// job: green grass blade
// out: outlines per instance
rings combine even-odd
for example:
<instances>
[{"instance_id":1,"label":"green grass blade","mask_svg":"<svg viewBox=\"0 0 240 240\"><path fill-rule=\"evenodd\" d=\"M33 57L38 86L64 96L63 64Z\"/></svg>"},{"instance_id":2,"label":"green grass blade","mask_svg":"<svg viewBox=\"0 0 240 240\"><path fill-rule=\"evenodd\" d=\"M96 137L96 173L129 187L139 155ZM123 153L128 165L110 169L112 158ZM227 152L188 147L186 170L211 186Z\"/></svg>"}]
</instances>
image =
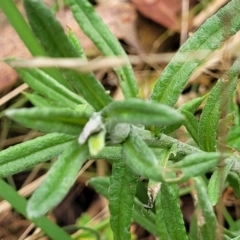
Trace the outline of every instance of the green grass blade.
<instances>
[{"instance_id":1,"label":"green grass blade","mask_svg":"<svg viewBox=\"0 0 240 240\"><path fill-rule=\"evenodd\" d=\"M64 149L68 147L70 143L76 138L70 135L55 133L50 134L33 139L8 148L0 152L0 177L3 177L15 174L26 169L34 166L40 163L48 160L54 157L59 155Z\"/></svg>"},{"instance_id":2,"label":"green grass blade","mask_svg":"<svg viewBox=\"0 0 240 240\"><path fill-rule=\"evenodd\" d=\"M95 13L94 9L90 3L86 0L70 0L69 2L73 13L76 20L81 28L84 32L95 44L105 56L112 56L116 55L125 56L126 54L118 41L113 35L108 28L103 22L101 18ZM125 97L125 98L136 97L138 93L137 87L133 71L130 65L128 65L121 68L117 68L116 72L119 78L121 88Z\"/></svg>"},{"instance_id":3,"label":"green grass blade","mask_svg":"<svg viewBox=\"0 0 240 240\"><path fill-rule=\"evenodd\" d=\"M238 58L228 72L223 75L218 81L211 91L206 104L204 108L200 117L199 124L199 145L202 150L211 152L216 150L217 144L217 133L219 120L222 114L225 110L226 106L228 102L231 98L235 90L237 85L238 77L240 70L240 58Z\"/></svg>"},{"instance_id":4,"label":"green grass blade","mask_svg":"<svg viewBox=\"0 0 240 240\"><path fill-rule=\"evenodd\" d=\"M11 204L15 210L27 218L26 208L27 204L27 203L26 199L22 197L9 185L1 179L0 180L0 196ZM58 239L67 240L71 240L71 238L63 229L59 227L51 221L50 221L47 217L43 216L37 219L31 220L34 224L40 228L45 232L47 236L54 240L60 240Z\"/></svg>"},{"instance_id":5,"label":"green grass blade","mask_svg":"<svg viewBox=\"0 0 240 240\"><path fill-rule=\"evenodd\" d=\"M7 1L2 1L0 2L0 6L2 9L7 18L10 23L14 28L31 53L34 55L46 56L46 53L37 40L24 19L22 14L21 14L17 8L15 3L11 0Z\"/></svg>"},{"instance_id":6,"label":"green grass blade","mask_svg":"<svg viewBox=\"0 0 240 240\"><path fill-rule=\"evenodd\" d=\"M197 221L198 233L199 239L204 240L206 239L211 240L216 240L217 234L217 222L214 210L207 194L206 186L205 185L202 179L198 177L199 178L194 178L194 183L197 193L196 198L197 196L197 206L196 213Z\"/></svg>"},{"instance_id":7,"label":"green grass blade","mask_svg":"<svg viewBox=\"0 0 240 240\"><path fill-rule=\"evenodd\" d=\"M240 4L240 0L233 0L221 9L213 16L206 21L197 31L180 49L165 69L157 81L151 94L150 99L159 102L172 106L175 104L190 76L197 67L203 62L205 58L215 50L228 38L240 30L240 17L239 19ZM191 56L193 52L195 58ZM189 55L189 56L183 55L185 54Z\"/></svg>"},{"instance_id":8,"label":"green grass blade","mask_svg":"<svg viewBox=\"0 0 240 240\"><path fill-rule=\"evenodd\" d=\"M29 128L35 129L44 132L57 132L69 134L76 135L80 134L83 128L89 119L89 115L84 112L80 112L76 111L66 108L44 107L38 108L30 108L12 109L6 111L6 115L11 118L25 126Z\"/></svg>"},{"instance_id":9,"label":"green grass blade","mask_svg":"<svg viewBox=\"0 0 240 240\"><path fill-rule=\"evenodd\" d=\"M30 25L33 31L45 49L51 57L81 57L78 51L69 39L60 23L56 19L50 9L45 6L41 0L25 0L24 4ZM86 100L90 104L97 110L99 110L109 103L111 101L111 97L107 94L102 85L98 81L92 73L86 73L84 74L78 73L72 70L64 70L63 72L76 89Z\"/></svg>"},{"instance_id":10,"label":"green grass blade","mask_svg":"<svg viewBox=\"0 0 240 240\"><path fill-rule=\"evenodd\" d=\"M0 1L0 7L3 11L11 25L12 25L22 40L33 56L47 56L47 54L37 40L33 33L24 19L22 15L17 8L15 4L12 0L8 0L10 1ZM58 80L61 84L70 89L72 89L67 80L63 78L62 74L56 69L51 68L53 69L47 69L44 71L54 78Z\"/></svg>"},{"instance_id":11,"label":"green grass blade","mask_svg":"<svg viewBox=\"0 0 240 240\"><path fill-rule=\"evenodd\" d=\"M53 165L47 174L41 185L39 187L33 194L29 200L27 206L27 212L28 216L32 219L37 218L43 215L50 209L57 205L65 196L70 189L74 182L76 178L78 172L82 166L89 156L88 149L87 145L78 146L80 145L75 141L61 154L59 158Z\"/></svg>"},{"instance_id":12,"label":"green grass blade","mask_svg":"<svg viewBox=\"0 0 240 240\"><path fill-rule=\"evenodd\" d=\"M114 161L112 171L112 175L110 178L109 195L109 199L110 221L112 230L114 235L114 240L118 240L122 239L127 240L131 238L130 229L132 214L132 212L138 179L138 176L130 170L123 160L117 160L119 161Z\"/></svg>"}]
</instances>

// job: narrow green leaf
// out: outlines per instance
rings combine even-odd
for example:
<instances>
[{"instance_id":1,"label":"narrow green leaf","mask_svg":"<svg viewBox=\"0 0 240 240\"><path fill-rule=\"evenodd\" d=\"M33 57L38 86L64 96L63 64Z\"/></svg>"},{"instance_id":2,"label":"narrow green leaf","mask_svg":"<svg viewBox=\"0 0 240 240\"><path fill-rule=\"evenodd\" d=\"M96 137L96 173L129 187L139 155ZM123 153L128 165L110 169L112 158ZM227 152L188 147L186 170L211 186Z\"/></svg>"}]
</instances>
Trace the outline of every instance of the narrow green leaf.
<instances>
[{"instance_id":1,"label":"narrow green leaf","mask_svg":"<svg viewBox=\"0 0 240 240\"><path fill-rule=\"evenodd\" d=\"M181 113L185 116L184 125L191 136L196 143L198 144L198 122L195 116L191 112L187 111L181 111Z\"/></svg>"},{"instance_id":2,"label":"narrow green leaf","mask_svg":"<svg viewBox=\"0 0 240 240\"><path fill-rule=\"evenodd\" d=\"M55 105L50 101L40 95L39 95L35 93L31 94L33 93L24 93L23 91L23 93L32 104L36 107L58 107Z\"/></svg>"},{"instance_id":3,"label":"narrow green leaf","mask_svg":"<svg viewBox=\"0 0 240 240\"><path fill-rule=\"evenodd\" d=\"M208 188L208 192L209 198L213 206L215 206L221 196L225 186L224 185L226 179L228 174L229 173L232 166L233 162L231 163L226 165L221 167L221 166L216 170L214 172L211 177L209 181Z\"/></svg>"},{"instance_id":4,"label":"narrow green leaf","mask_svg":"<svg viewBox=\"0 0 240 240\"><path fill-rule=\"evenodd\" d=\"M203 102L205 100L206 100L209 94L205 94L205 95L200 97L194 98L191 100L185 103L180 107L177 110L181 112L183 111L187 111L192 113L196 113L195 112L198 108Z\"/></svg>"},{"instance_id":5,"label":"narrow green leaf","mask_svg":"<svg viewBox=\"0 0 240 240\"><path fill-rule=\"evenodd\" d=\"M58 105L65 107L75 108L78 104L81 104L87 102L79 96L62 85L56 80L51 77L45 73L41 70L37 69L17 69L18 72L25 82L33 89L37 92L44 96L45 96L54 101Z\"/></svg>"},{"instance_id":6,"label":"narrow green leaf","mask_svg":"<svg viewBox=\"0 0 240 240\"><path fill-rule=\"evenodd\" d=\"M168 231L165 220L166 220L163 216L162 205L161 198L161 194L160 192L162 183L153 181L150 178L148 185L147 193L148 197L148 205L144 207L146 207L152 209L155 201L156 217L156 222L155 220L157 231L158 229L158 234L159 235L156 235L162 239L171 240L171 238L168 233ZM175 155L176 154L176 150L174 145L169 149L163 149L162 154L158 155L160 159L159 160L162 167L165 168L171 154Z\"/></svg>"},{"instance_id":7,"label":"narrow green leaf","mask_svg":"<svg viewBox=\"0 0 240 240\"><path fill-rule=\"evenodd\" d=\"M151 211L147 211L143 208L143 204L135 196L134 202L134 206L132 214L132 216L135 222L136 222L147 230L155 235L157 235L157 230L155 224L155 214ZM104 197L109 198L108 189L109 189L110 181L109 177L94 177L96 178L91 178L88 182L89 184L95 188L97 192L103 195Z\"/></svg>"},{"instance_id":8,"label":"narrow green leaf","mask_svg":"<svg viewBox=\"0 0 240 240\"><path fill-rule=\"evenodd\" d=\"M71 70L66 70L68 69L64 70L64 75L69 79L71 83L74 87L83 97L96 111L99 111L108 104L112 101L112 99L107 91L106 92L104 88L101 84L100 81L95 78L94 74L90 73L81 73Z\"/></svg>"},{"instance_id":9,"label":"narrow green leaf","mask_svg":"<svg viewBox=\"0 0 240 240\"><path fill-rule=\"evenodd\" d=\"M147 193L148 197L148 203L145 207L150 209L152 208L157 197L160 189L161 184L160 182L156 182L150 179L148 183ZM161 167L165 168L169 159L169 158L171 154L176 155L177 152L176 151L175 145L174 145L169 149L163 149L161 153L161 154L158 155L158 160L160 163Z\"/></svg>"},{"instance_id":10,"label":"narrow green leaf","mask_svg":"<svg viewBox=\"0 0 240 240\"><path fill-rule=\"evenodd\" d=\"M161 186L159 194L160 194L161 200L159 205L157 206L156 211L160 211L161 212L155 216L157 216L162 215L161 220L164 220L167 231L167 233L165 232L164 234L165 238L168 234L172 240L176 240L181 239L181 240L188 239L185 228L182 213L179 205L178 192L178 187L176 184L172 184L162 183ZM160 239L164 237L160 235ZM158 220L156 219L156 221L160 221Z\"/></svg>"},{"instance_id":11,"label":"narrow green leaf","mask_svg":"<svg viewBox=\"0 0 240 240\"><path fill-rule=\"evenodd\" d=\"M128 99L123 101L117 101L113 102L107 106L102 110L102 116L106 118L110 121L114 123L123 123L142 124L146 126L150 126L154 125L161 126L168 125L183 121L183 116L175 110L165 105L149 101L145 101L140 99Z\"/></svg>"},{"instance_id":12,"label":"narrow green leaf","mask_svg":"<svg viewBox=\"0 0 240 240\"><path fill-rule=\"evenodd\" d=\"M61 57L66 55L69 57L79 57L78 53L70 41L65 33L63 28L54 16L53 12L46 6L45 6L43 2L39 0L24 0L24 5L30 26L31 26L33 32L40 41L45 50L49 53L50 56L55 57Z\"/></svg>"},{"instance_id":13,"label":"narrow green leaf","mask_svg":"<svg viewBox=\"0 0 240 240\"><path fill-rule=\"evenodd\" d=\"M122 239L126 240L131 238L130 229L134 199L136 191L136 188L138 180L138 176L126 165L124 161L120 160L114 162L112 166L112 176L110 177L109 196L110 221L115 240Z\"/></svg>"},{"instance_id":14,"label":"narrow green leaf","mask_svg":"<svg viewBox=\"0 0 240 240\"><path fill-rule=\"evenodd\" d=\"M207 94L201 97L195 98L185 103L180 107L176 110L180 113L184 112L185 111L189 112L193 114L194 114L197 109L202 103L206 98L209 95ZM168 134L174 131L180 127L183 123L183 122L181 123L177 123L173 125L168 126L164 129L164 133L167 134Z\"/></svg>"},{"instance_id":15,"label":"narrow green leaf","mask_svg":"<svg viewBox=\"0 0 240 240\"><path fill-rule=\"evenodd\" d=\"M220 118L218 129L218 133L219 137L226 137L226 135L229 131L232 126L233 126L235 119L235 113L230 111L230 112L225 115L221 120Z\"/></svg>"},{"instance_id":16,"label":"narrow green leaf","mask_svg":"<svg viewBox=\"0 0 240 240\"><path fill-rule=\"evenodd\" d=\"M163 217L162 211L161 194L158 194L156 198L155 206L156 208L156 226L158 231L158 235L161 239L172 240L168 233L168 231L165 220Z\"/></svg>"},{"instance_id":17,"label":"narrow green leaf","mask_svg":"<svg viewBox=\"0 0 240 240\"><path fill-rule=\"evenodd\" d=\"M221 157L221 153L217 152L210 153L202 152L200 153L195 153L188 155L178 162L173 164L169 170L171 171L181 172L181 175L175 179L168 179L168 181L172 182L179 181L183 182L192 177L200 175L207 172L211 170L216 166L219 161Z\"/></svg>"},{"instance_id":18,"label":"narrow green leaf","mask_svg":"<svg viewBox=\"0 0 240 240\"><path fill-rule=\"evenodd\" d=\"M198 177L199 178L194 178L194 183L197 193L197 205L196 214L198 230L198 235L200 240L206 240L204 239L212 240L216 240L217 232L217 222L214 210L208 196L207 192L206 187L202 179Z\"/></svg>"},{"instance_id":19,"label":"narrow green leaf","mask_svg":"<svg viewBox=\"0 0 240 240\"><path fill-rule=\"evenodd\" d=\"M93 178L89 179L87 183L91 185L98 193L102 195L106 198L109 199L109 191L110 181L110 177L91 177Z\"/></svg>"},{"instance_id":20,"label":"narrow green leaf","mask_svg":"<svg viewBox=\"0 0 240 240\"><path fill-rule=\"evenodd\" d=\"M204 152L197 148L192 146L188 144L182 142L176 139L164 134L161 134L159 141L156 141L156 139L151 137L143 137L144 141L146 142L149 147L154 148L170 148L174 145L175 145L177 154L182 157L190 154L200 152L198 153Z\"/></svg>"},{"instance_id":21,"label":"narrow green leaf","mask_svg":"<svg viewBox=\"0 0 240 240\"><path fill-rule=\"evenodd\" d=\"M81 57L78 51L69 39L65 33L63 28L60 24L56 19L51 10L45 6L41 0L24 0L24 4L29 22L30 25L34 33L37 37L45 49L51 57ZM92 73L88 73L82 74L76 72L72 70L64 70L63 72L79 93L84 97L89 104L93 106L96 110L100 110L111 101L111 97L106 92L101 84L97 80Z\"/></svg>"},{"instance_id":22,"label":"narrow green leaf","mask_svg":"<svg viewBox=\"0 0 240 240\"><path fill-rule=\"evenodd\" d=\"M211 152L216 150L217 142L217 137L218 123L220 119L221 115L225 110L227 104L231 98L235 90L237 85L238 77L240 70L240 58L238 58L228 72L224 74L211 91L206 104L204 108L200 117L199 124L199 145L202 150Z\"/></svg>"},{"instance_id":23,"label":"narrow green leaf","mask_svg":"<svg viewBox=\"0 0 240 240\"><path fill-rule=\"evenodd\" d=\"M123 142L122 147L122 153L123 159L126 163L135 173L143 176L149 179L151 179L155 181L162 181L163 179L162 172L163 170L159 162L154 153L140 137L133 131L131 131L127 139Z\"/></svg>"},{"instance_id":24,"label":"narrow green leaf","mask_svg":"<svg viewBox=\"0 0 240 240\"><path fill-rule=\"evenodd\" d=\"M94 159L104 159L111 163L113 163L113 161L117 160L122 158L122 153L121 155L122 150L121 146L105 146L105 148L96 156L91 156L93 160ZM161 155L162 153L162 149L153 148L152 150L156 156Z\"/></svg>"},{"instance_id":25,"label":"narrow green leaf","mask_svg":"<svg viewBox=\"0 0 240 240\"><path fill-rule=\"evenodd\" d=\"M75 35L71 29L69 27L68 35L69 39L74 46L78 53L80 57L83 57L81 58L86 59L86 56L84 51L80 43L78 38Z\"/></svg>"},{"instance_id":26,"label":"narrow green leaf","mask_svg":"<svg viewBox=\"0 0 240 240\"><path fill-rule=\"evenodd\" d=\"M26 199L19 195L11 186L6 183L1 179L0 180L0 194L1 198L2 198L9 202L14 209L25 217L27 218L26 208L27 204L27 203ZM41 218L31 220L34 224L43 230L51 239L56 240L62 239L67 240L71 240L71 237L62 229L64 228L59 227L54 223L44 216L40 217Z\"/></svg>"},{"instance_id":27,"label":"narrow green leaf","mask_svg":"<svg viewBox=\"0 0 240 240\"><path fill-rule=\"evenodd\" d=\"M61 154L59 158L53 165L47 174L44 180L37 190L33 194L29 200L27 206L27 213L29 218L32 219L37 218L43 215L50 209L57 205L65 196L70 189L73 184L80 169L89 156L88 149L87 145L78 146L80 145L75 141Z\"/></svg>"},{"instance_id":28,"label":"narrow green leaf","mask_svg":"<svg viewBox=\"0 0 240 240\"><path fill-rule=\"evenodd\" d=\"M221 109L220 98L221 94L222 96L221 79L212 90L207 102L207 103L204 108L200 117L199 124L199 145L202 150L207 151L215 151L217 146L217 134L218 122L220 118L221 114Z\"/></svg>"},{"instance_id":29,"label":"narrow green leaf","mask_svg":"<svg viewBox=\"0 0 240 240\"><path fill-rule=\"evenodd\" d=\"M27 169L47 160L51 159L51 158L59 155L64 149L68 147L71 142L76 138L70 135L55 133L51 133L53 134L48 134L19 144L8 148L0 152L0 177L5 177Z\"/></svg>"},{"instance_id":30,"label":"narrow green leaf","mask_svg":"<svg viewBox=\"0 0 240 240\"><path fill-rule=\"evenodd\" d=\"M209 18L180 49L165 69L157 81L151 94L150 99L159 102L172 106L174 105L184 88L186 83L193 72L204 60L210 54L215 50L228 38L240 30L240 17L239 19L240 4L240 0L232 0L215 14L215 15Z\"/></svg>"},{"instance_id":31,"label":"narrow green leaf","mask_svg":"<svg viewBox=\"0 0 240 240\"><path fill-rule=\"evenodd\" d=\"M91 39L104 55L108 56L112 56L117 55L126 56L125 52L118 41L108 28L103 22L101 18L95 13L94 9L90 3L86 0L70 0L69 2L74 16L79 25L86 35ZM133 71L130 64L116 70L116 72L119 78L121 87L125 98L136 97L138 93L137 87Z\"/></svg>"},{"instance_id":32,"label":"narrow green leaf","mask_svg":"<svg viewBox=\"0 0 240 240\"><path fill-rule=\"evenodd\" d=\"M87 122L90 116L84 112L80 112L65 108L41 107L43 108L26 108L7 110L6 115L11 118L25 126L31 128L44 132L57 132L71 134L75 135L80 134L84 126Z\"/></svg>"}]
</instances>

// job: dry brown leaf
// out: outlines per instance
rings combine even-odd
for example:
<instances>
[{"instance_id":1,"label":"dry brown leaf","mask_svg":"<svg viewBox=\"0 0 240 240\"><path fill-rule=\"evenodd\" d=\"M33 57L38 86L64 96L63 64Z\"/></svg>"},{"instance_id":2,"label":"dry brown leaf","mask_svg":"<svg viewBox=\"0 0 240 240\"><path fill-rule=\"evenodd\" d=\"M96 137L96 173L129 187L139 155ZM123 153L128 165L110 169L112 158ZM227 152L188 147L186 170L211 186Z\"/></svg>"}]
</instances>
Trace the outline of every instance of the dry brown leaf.
<instances>
[{"instance_id":1,"label":"dry brown leaf","mask_svg":"<svg viewBox=\"0 0 240 240\"><path fill-rule=\"evenodd\" d=\"M0 40L1 51L0 52L0 59L4 59L4 58L12 56L16 56L24 58L28 58L30 55L29 51L27 49L20 39L19 37L12 27L8 25L1 29ZM14 84L17 78L17 73L10 67L5 63L1 61L0 64L0 92Z\"/></svg>"},{"instance_id":2,"label":"dry brown leaf","mask_svg":"<svg viewBox=\"0 0 240 240\"><path fill-rule=\"evenodd\" d=\"M177 0L167 0L169 1L163 0L131 0L134 4L136 8L140 12L145 16L158 23L166 27L176 31L179 31L180 27L180 21L181 5L181 1Z\"/></svg>"},{"instance_id":3,"label":"dry brown leaf","mask_svg":"<svg viewBox=\"0 0 240 240\"><path fill-rule=\"evenodd\" d=\"M11 27L3 14L1 14L0 23L0 44L1 48L0 55L0 92L2 92L6 89L10 88L16 81L17 77L17 74L15 70L14 70L1 60L7 57L15 56L25 58L29 58L30 54L28 50L23 43L13 28ZM22 13L23 9L21 5L19 8Z\"/></svg>"}]
</instances>

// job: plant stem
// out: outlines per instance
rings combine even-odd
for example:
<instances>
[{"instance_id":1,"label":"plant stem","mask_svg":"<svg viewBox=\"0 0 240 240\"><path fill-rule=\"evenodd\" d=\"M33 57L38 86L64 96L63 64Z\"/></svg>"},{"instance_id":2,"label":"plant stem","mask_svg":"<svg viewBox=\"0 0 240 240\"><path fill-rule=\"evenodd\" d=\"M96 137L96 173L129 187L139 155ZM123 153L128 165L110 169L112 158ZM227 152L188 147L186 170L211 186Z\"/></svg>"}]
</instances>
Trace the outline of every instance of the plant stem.
<instances>
[{"instance_id":1,"label":"plant stem","mask_svg":"<svg viewBox=\"0 0 240 240\"><path fill-rule=\"evenodd\" d=\"M200 153L205 152L197 148L192 146L188 144L182 142L176 139L171 137L164 134L162 134L160 138L155 138L153 134L149 131L134 127L134 129L138 131L139 137L141 137L154 152L157 155L161 154L162 150L166 148L170 149L174 144L176 149L177 154L181 157L187 156L187 155L195 153ZM121 153L121 147L119 146L108 146L103 149L103 151L101 151L99 155L95 156L94 159L105 159L109 161L113 161L118 160L122 158ZM225 164L229 164L229 163L233 162L233 164L231 168L231 171L238 173L240 173L240 161L237 155L234 154L230 157L225 159ZM171 156L171 160L175 161L180 159L178 158L180 157L172 158Z\"/></svg>"}]
</instances>

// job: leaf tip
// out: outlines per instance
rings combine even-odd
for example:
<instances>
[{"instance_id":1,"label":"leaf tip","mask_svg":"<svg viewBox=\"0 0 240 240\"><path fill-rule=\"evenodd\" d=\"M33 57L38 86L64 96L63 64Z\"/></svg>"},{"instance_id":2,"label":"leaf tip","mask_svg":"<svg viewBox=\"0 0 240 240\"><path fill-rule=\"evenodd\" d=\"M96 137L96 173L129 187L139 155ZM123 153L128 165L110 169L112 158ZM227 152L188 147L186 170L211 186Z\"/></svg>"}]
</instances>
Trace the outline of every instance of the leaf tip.
<instances>
[{"instance_id":1,"label":"leaf tip","mask_svg":"<svg viewBox=\"0 0 240 240\"><path fill-rule=\"evenodd\" d=\"M5 115L11 118L14 114L16 111L15 109L9 109L11 110L6 110L5 113Z\"/></svg>"},{"instance_id":2,"label":"leaf tip","mask_svg":"<svg viewBox=\"0 0 240 240\"><path fill-rule=\"evenodd\" d=\"M32 204L31 200L30 200L27 205L26 209L27 215L29 219L36 219L42 216L43 215L45 214L40 213L39 209L34 205Z\"/></svg>"}]
</instances>

